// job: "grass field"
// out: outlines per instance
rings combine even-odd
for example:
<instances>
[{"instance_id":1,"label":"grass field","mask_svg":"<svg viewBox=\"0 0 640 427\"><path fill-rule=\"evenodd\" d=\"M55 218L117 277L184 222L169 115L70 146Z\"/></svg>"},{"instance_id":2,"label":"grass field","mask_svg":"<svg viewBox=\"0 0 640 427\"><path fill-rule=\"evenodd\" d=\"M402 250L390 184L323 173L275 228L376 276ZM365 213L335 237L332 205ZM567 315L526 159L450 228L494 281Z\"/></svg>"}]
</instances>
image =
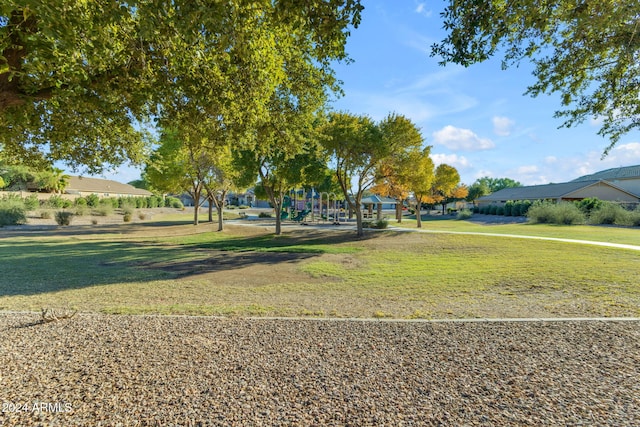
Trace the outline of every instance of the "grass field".
<instances>
[{"instance_id":1,"label":"grass field","mask_svg":"<svg viewBox=\"0 0 640 427\"><path fill-rule=\"evenodd\" d=\"M213 232L215 224L195 226L158 217L156 223L119 225L115 227L73 228L33 233L4 233L0 239L0 310L39 310L44 307L116 313L423 318L626 316L640 316L640 252L568 243L470 235L370 231L364 239L356 239L353 231L306 228L286 229L282 237L273 236L271 227L228 226L224 233ZM598 227L559 227L521 224L481 225L468 222L439 220L424 223L428 229L534 235L635 244L640 244L640 230Z\"/></svg>"}]
</instances>

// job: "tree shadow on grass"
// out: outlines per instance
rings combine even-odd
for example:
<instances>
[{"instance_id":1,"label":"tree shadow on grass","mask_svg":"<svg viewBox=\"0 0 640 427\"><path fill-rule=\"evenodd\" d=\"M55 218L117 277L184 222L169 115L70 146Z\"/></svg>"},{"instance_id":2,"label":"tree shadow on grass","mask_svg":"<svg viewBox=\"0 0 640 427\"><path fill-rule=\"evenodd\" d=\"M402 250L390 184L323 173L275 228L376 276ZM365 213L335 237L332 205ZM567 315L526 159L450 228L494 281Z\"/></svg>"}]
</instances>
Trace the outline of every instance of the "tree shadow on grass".
<instances>
[{"instance_id":1,"label":"tree shadow on grass","mask_svg":"<svg viewBox=\"0 0 640 427\"><path fill-rule=\"evenodd\" d=\"M138 241L76 240L72 236L55 234L60 239L21 239L15 242L8 238L0 241L0 296L33 295L103 285L163 280L200 275L205 272L230 271L251 266L262 266L270 268L281 263L299 262L334 250L336 244L355 241L352 233L315 231L295 231L283 236L266 235L233 237L202 243L176 244ZM377 238L380 233L370 233L367 238Z\"/></svg>"}]
</instances>

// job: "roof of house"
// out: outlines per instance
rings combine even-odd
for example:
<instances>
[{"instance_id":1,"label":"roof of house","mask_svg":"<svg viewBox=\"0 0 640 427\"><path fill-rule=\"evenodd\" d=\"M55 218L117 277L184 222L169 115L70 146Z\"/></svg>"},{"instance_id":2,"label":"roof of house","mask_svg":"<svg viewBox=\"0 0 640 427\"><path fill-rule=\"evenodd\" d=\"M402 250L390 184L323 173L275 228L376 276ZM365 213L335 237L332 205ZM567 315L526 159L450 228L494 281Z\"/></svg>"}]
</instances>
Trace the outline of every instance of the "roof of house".
<instances>
[{"instance_id":1,"label":"roof of house","mask_svg":"<svg viewBox=\"0 0 640 427\"><path fill-rule=\"evenodd\" d=\"M548 199L559 198L585 187L598 183L598 180L573 182L555 184L537 185L533 186L506 188L485 196L481 197L477 200L492 201Z\"/></svg>"},{"instance_id":2,"label":"roof of house","mask_svg":"<svg viewBox=\"0 0 640 427\"><path fill-rule=\"evenodd\" d=\"M372 195L367 197L363 197L361 201L362 204L368 204L389 203L397 203L397 200L389 197L374 195Z\"/></svg>"},{"instance_id":3,"label":"roof of house","mask_svg":"<svg viewBox=\"0 0 640 427\"><path fill-rule=\"evenodd\" d=\"M636 178L640 179L640 165L631 166L614 168L613 168L597 172L589 175L585 175L575 179L570 182L580 182L598 180L608 180L629 179Z\"/></svg>"},{"instance_id":4,"label":"roof of house","mask_svg":"<svg viewBox=\"0 0 640 427\"><path fill-rule=\"evenodd\" d=\"M134 187L128 184L124 184L116 181L103 179L77 176L69 176L69 185L65 188L67 193L87 192L115 195L122 195L145 196L153 195L150 191Z\"/></svg>"}]
</instances>

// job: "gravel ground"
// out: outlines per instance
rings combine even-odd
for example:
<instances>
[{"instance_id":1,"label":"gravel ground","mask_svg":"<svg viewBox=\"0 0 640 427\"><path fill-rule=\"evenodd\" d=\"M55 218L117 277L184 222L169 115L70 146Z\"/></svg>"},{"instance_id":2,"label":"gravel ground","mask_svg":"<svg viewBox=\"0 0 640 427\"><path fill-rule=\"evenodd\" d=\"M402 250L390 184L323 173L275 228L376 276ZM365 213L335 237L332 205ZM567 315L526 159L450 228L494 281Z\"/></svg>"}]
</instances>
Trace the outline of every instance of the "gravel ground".
<instances>
[{"instance_id":1,"label":"gravel ground","mask_svg":"<svg viewBox=\"0 0 640 427\"><path fill-rule=\"evenodd\" d=\"M477 322L468 323L239 319L86 315L40 325L37 315L0 313L0 426L147 426L197 426L201 425L292 426L304 425L401 426L609 425L622 426L640 425L640 322L573 321L569 322Z\"/></svg>"}]
</instances>

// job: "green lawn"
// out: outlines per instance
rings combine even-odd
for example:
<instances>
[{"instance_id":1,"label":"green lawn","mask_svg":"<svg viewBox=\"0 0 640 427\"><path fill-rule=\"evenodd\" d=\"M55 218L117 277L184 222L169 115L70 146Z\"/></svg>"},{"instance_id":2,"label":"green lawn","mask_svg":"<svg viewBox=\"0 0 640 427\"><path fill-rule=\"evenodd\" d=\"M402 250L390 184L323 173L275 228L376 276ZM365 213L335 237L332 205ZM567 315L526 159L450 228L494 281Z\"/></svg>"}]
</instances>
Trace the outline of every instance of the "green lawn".
<instances>
[{"instance_id":1,"label":"green lawn","mask_svg":"<svg viewBox=\"0 0 640 427\"><path fill-rule=\"evenodd\" d=\"M543 224L530 224L526 223L510 224L480 224L465 220L457 221L453 217L423 216L422 229L426 230L460 232L472 232L521 235L560 238L627 244L640 246L640 228L619 227L613 226L597 226L581 225L567 226ZM394 219L389 220L390 225L405 228L416 228L416 219L405 219L398 225Z\"/></svg>"},{"instance_id":2,"label":"green lawn","mask_svg":"<svg viewBox=\"0 0 640 427\"><path fill-rule=\"evenodd\" d=\"M238 226L220 234L186 224L151 228L148 234L123 224L117 232L83 235L57 233L0 238L0 310L39 310L44 307L115 313L132 313L423 318L504 317L640 316L640 253L628 250L558 242L471 235L370 231L365 239L356 239L352 230L323 232L308 228L276 237L264 231L255 235ZM592 227L553 227L520 225L482 226L460 221L428 221L424 228L459 231L486 231L523 234L526 229L537 235L630 243L637 242L638 230Z\"/></svg>"}]
</instances>

